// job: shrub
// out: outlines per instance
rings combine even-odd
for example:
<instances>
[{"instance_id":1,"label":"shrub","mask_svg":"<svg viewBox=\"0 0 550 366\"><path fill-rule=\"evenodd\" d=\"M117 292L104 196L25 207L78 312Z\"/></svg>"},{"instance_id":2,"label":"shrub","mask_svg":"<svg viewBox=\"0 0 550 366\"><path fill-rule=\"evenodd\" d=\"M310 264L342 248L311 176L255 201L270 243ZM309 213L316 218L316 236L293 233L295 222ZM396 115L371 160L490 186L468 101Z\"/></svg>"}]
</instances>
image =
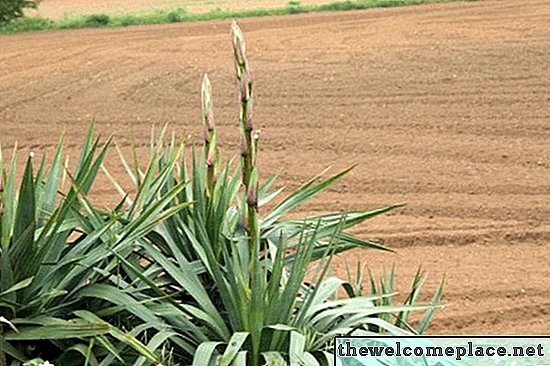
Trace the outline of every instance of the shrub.
<instances>
[{"instance_id":1,"label":"shrub","mask_svg":"<svg viewBox=\"0 0 550 366\"><path fill-rule=\"evenodd\" d=\"M138 25L142 23L139 17L136 16L131 14L127 14L122 16L118 19L117 20L120 25L125 27L127 26Z\"/></svg>"},{"instance_id":2,"label":"shrub","mask_svg":"<svg viewBox=\"0 0 550 366\"><path fill-rule=\"evenodd\" d=\"M0 0L0 26L6 24L15 19L24 16L24 10L29 8L36 9L41 0Z\"/></svg>"},{"instance_id":3,"label":"shrub","mask_svg":"<svg viewBox=\"0 0 550 366\"><path fill-rule=\"evenodd\" d=\"M84 22L86 26L91 27L102 27L110 24L111 20L109 16L105 14L91 14L86 17Z\"/></svg>"},{"instance_id":4,"label":"shrub","mask_svg":"<svg viewBox=\"0 0 550 366\"><path fill-rule=\"evenodd\" d=\"M348 0L341 2L337 2L326 4L320 5L320 8L325 11L340 11L353 10L363 8L368 6L368 4L356 3L349 0ZM391 0L389 1L393 1L395 0Z\"/></svg>"},{"instance_id":5,"label":"shrub","mask_svg":"<svg viewBox=\"0 0 550 366\"><path fill-rule=\"evenodd\" d=\"M293 0L291 1L289 1L286 6L287 9L290 14L297 14L301 13L305 11L300 2L301 1Z\"/></svg>"},{"instance_id":6,"label":"shrub","mask_svg":"<svg viewBox=\"0 0 550 366\"><path fill-rule=\"evenodd\" d=\"M48 29L54 26L54 22L48 19L40 17L23 17L10 22L9 26L4 27L0 27L0 32L10 33L31 31Z\"/></svg>"},{"instance_id":7,"label":"shrub","mask_svg":"<svg viewBox=\"0 0 550 366\"><path fill-rule=\"evenodd\" d=\"M180 8L176 8L178 9L173 10L166 14L166 18L168 22L174 23L183 21L184 20L187 13L184 9Z\"/></svg>"}]
</instances>

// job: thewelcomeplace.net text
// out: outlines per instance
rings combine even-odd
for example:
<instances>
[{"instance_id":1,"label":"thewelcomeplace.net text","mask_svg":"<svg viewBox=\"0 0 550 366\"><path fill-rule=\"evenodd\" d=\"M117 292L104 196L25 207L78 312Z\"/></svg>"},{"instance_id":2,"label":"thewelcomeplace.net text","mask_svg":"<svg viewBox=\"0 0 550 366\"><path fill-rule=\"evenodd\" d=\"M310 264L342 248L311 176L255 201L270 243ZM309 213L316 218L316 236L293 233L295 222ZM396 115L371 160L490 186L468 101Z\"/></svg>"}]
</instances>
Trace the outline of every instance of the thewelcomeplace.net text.
<instances>
[{"instance_id":1,"label":"thewelcomeplace.net text","mask_svg":"<svg viewBox=\"0 0 550 366\"><path fill-rule=\"evenodd\" d=\"M473 342L467 342L463 345L457 346L418 346L402 345L400 341L393 345L373 345L357 346L348 341L347 342L338 344L336 348L336 355L343 358L350 357L421 357L454 357L458 362L465 357L544 357L544 346L540 344L507 347L503 346L484 346L474 345Z\"/></svg>"}]
</instances>

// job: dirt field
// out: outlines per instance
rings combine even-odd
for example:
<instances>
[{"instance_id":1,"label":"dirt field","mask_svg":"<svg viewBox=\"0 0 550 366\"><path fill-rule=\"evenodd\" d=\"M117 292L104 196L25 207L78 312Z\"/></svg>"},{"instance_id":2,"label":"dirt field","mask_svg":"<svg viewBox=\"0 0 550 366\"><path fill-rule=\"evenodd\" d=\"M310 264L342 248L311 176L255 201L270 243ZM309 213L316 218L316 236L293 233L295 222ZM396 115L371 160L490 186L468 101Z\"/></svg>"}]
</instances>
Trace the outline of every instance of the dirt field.
<instances>
[{"instance_id":1,"label":"dirt field","mask_svg":"<svg viewBox=\"0 0 550 366\"><path fill-rule=\"evenodd\" d=\"M448 282L443 300L451 306L440 312L429 332L451 334L548 334L550 322L550 138L550 2L543 0L493 1L242 20L256 83L255 121L262 129L261 167L264 172L281 172L281 182L292 188L331 164L335 171L355 163L359 166L339 185L306 207L308 212L342 209L373 208L384 204L406 202L407 206L391 215L369 222L361 231L366 237L377 238L398 251L395 255L360 250L349 257L362 259L375 269L396 261L402 290L407 287L418 264L430 273L429 289L446 273ZM65 31L0 37L0 143L9 150L16 140L26 150L51 151L65 129L71 153L76 151L92 114L101 133L113 133L121 146L128 146L131 129L144 152L152 123L168 123L179 133L200 134L199 87L203 71L211 76L224 153L230 154L238 149L236 96L227 21L118 29ZM111 200L114 192L107 184L96 187L95 195L102 203ZM108 164L115 174L122 175L114 153Z\"/></svg>"}]
</instances>

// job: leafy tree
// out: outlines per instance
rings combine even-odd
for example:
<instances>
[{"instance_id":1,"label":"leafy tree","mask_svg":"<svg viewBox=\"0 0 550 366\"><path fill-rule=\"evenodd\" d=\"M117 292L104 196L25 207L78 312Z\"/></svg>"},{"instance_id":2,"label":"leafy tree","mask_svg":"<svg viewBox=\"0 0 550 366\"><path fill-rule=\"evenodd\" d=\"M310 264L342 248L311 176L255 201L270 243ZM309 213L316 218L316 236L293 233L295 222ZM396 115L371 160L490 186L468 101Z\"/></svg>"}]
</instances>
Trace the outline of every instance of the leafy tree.
<instances>
[{"instance_id":1,"label":"leafy tree","mask_svg":"<svg viewBox=\"0 0 550 366\"><path fill-rule=\"evenodd\" d=\"M29 8L36 9L41 0L0 0L0 26L8 23L14 19L24 16L24 9Z\"/></svg>"}]
</instances>

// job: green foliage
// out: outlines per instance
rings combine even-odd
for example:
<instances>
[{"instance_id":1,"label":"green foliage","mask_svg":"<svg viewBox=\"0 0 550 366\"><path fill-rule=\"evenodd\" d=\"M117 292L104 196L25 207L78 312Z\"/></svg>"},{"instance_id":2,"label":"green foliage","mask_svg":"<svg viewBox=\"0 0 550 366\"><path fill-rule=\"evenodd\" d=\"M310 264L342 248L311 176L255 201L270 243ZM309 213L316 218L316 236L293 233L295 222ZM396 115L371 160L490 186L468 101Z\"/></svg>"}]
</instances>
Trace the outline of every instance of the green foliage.
<instances>
[{"instance_id":1,"label":"green foliage","mask_svg":"<svg viewBox=\"0 0 550 366\"><path fill-rule=\"evenodd\" d=\"M328 11L341 11L356 10L363 9L367 7L374 7L377 5L373 4L372 6L366 2L355 2L348 0L344 0L346 1L337 2L321 5L322 9Z\"/></svg>"},{"instance_id":2,"label":"green foliage","mask_svg":"<svg viewBox=\"0 0 550 366\"><path fill-rule=\"evenodd\" d=\"M294 0L287 2L286 8L289 14L296 14L301 13L306 11L303 7L300 1Z\"/></svg>"},{"instance_id":3,"label":"green foliage","mask_svg":"<svg viewBox=\"0 0 550 366\"><path fill-rule=\"evenodd\" d=\"M51 29L56 24L51 20L40 17L22 17L24 18L19 18L10 22L9 25L3 26L5 27L0 26L0 35L3 31L6 32L12 33L23 32L38 31L42 30Z\"/></svg>"},{"instance_id":4,"label":"green foliage","mask_svg":"<svg viewBox=\"0 0 550 366\"><path fill-rule=\"evenodd\" d=\"M2 196L0 263L1 267L0 296L0 316L8 320L10 326L0 325L0 332L4 333L1 339L2 358L5 363L5 353L14 359L24 360L26 356L24 341L44 339L64 339L72 335L95 335L105 333L107 329L89 323L71 319L71 324L61 318L65 315L70 315L77 298L74 290L81 286L86 279L86 271L70 274L68 263L84 253L78 245L73 248L67 248L68 238L75 230L80 217L73 212L80 189L83 194L89 189L97 171L97 160L93 156L98 145L91 146L89 140L87 147L83 149L75 176L75 184L70 190L61 204L54 209L62 171L62 153L65 142L61 141L50 170L46 170L43 161L37 174L33 175L33 159L29 156L20 187L16 188L15 178L16 174L17 150L15 149L10 164L0 157ZM85 244L90 241L84 240L85 234L80 234Z\"/></svg>"},{"instance_id":5,"label":"green foliage","mask_svg":"<svg viewBox=\"0 0 550 366\"><path fill-rule=\"evenodd\" d=\"M142 22L140 20L137 16L130 14L123 16L118 19L117 22L120 26L125 26L123 27L134 25L138 25Z\"/></svg>"},{"instance_id":6,"label":"green foliage","mask_svg":"<svg viewBox=\"0 0 550 366\"><path fill-rule=\"evenodd\" d=\"M188 15L188 14L185 10L181 8L177 8L167 13L166 16L167 21L171 23L180 22L184 21Z\"/></svg>"},{"instance_id":7,"label":"green foliage","mask_svg":"<svg viewBox=\"0 0 550 366\"><path fill-rule=\"evenodd\" d=\"M7 24L13 20L22 17L24 14L24 10L29 8L36 9L41 0L0 0L0 26Z\"/></svg>"},{"instance_id":8,"label":"green foliage","mask_svg":"<svg viewBox=\"0 0 550 366\"><path fill-rule=\"evenodd\" d=\"M90 354L96 364L107 357L123 360L119 352L126 349L125 358L137 354L155 361L159 358L144 351L145 347L132 333L123 332L109 321L121 327L120 314L124 309L113 311L108 308L110 295L124 298L124 293L110 285L110 272L118 273L118 256L131 256L134 239L147 234L158 221L158 216L166 217L171 212L162 212L163 203L173 196L168 196L149 208L146 218L138 215L132 224L120 222L116 212L103 212L93 207L86 197L94 182L110 143L110 138L101 146L99 139L93 140L91 128L73 174L63 166L62 158L64 143L62 138L49 170L45 164L45 157L40 163L38 171L34 173L32 156L28 158L19 189L16 184L17 148L9 163L0 156L1 187L0 286L0 361L1 365L17 365L29 359L38 357L59 362L64 365L78 364L92 341L98 343ZM70 181L70 189L58 199L64 176ZM118 342L116 347L111 344L114 339ZM95 314L103 314L102 319Z\"/></svg>"},{"instance_id":9,"label":"green foliage","mask_svg":"<svg viewBox=\"0 0 550 366\"><path fill-rule=\"evenodd\" d=\"M110 24L111 20L109 16L105 14L91 14L86 17L84 22L85 26L90 27L102 27L106 26Z\"/></svg>"}]
</instances>

